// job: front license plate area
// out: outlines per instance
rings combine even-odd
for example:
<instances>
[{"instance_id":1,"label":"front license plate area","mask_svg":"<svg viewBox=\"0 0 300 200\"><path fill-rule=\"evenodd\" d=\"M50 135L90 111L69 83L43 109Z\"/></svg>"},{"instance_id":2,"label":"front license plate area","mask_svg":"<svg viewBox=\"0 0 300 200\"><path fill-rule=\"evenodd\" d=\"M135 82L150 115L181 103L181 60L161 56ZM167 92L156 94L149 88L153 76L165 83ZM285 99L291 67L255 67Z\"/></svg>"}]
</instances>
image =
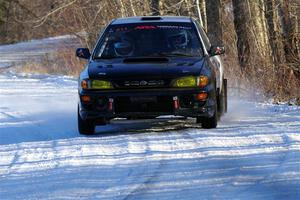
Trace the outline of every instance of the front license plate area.
<instances>
[{"instance_id":1,"label":"front license plate area","mask_svg":"<svg viewBox=\"0 0 300 200\"><path fill-rule=\"evenodd\" d=\"M133 103L156 103L157 101L157 97L155 96L151 96L147 97L130 97L130 101Z\"/></svg>"}]
</instances>

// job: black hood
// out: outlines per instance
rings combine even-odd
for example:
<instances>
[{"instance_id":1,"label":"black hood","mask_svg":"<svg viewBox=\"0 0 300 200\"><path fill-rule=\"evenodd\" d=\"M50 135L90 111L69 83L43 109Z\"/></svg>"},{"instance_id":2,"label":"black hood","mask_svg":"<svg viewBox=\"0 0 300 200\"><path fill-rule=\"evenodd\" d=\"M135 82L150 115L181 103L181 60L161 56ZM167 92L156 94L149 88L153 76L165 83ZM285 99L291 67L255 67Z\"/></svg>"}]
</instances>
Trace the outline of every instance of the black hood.
<instances>
[{"instance_id":1,"label":"black hood","mask_svg":"<svg viewBox=\"0 0 300 200\"><path fill-rule=\"evenodd\" d=\"M98 79L114 81L135 80L158 80L171 79L179 77L192 75L197 76L200 74L204 64L205 59L193 58L174 58L170 59L164 60L160 63L158 59L150 63L148 58L146 63L141 60L137 61L139 62L129 60L129 61L122 59L116 59L112 61L90 61L88 71L90 79Z\"/></svg>"}]
</instances>

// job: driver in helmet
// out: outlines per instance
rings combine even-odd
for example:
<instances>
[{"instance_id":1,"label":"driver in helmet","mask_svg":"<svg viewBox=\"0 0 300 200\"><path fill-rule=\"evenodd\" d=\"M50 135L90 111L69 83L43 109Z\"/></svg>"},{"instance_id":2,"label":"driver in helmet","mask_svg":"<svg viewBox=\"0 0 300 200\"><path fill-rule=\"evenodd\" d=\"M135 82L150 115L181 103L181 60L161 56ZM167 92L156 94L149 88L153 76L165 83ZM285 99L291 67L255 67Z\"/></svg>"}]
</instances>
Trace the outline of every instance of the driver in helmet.
<instances>
[{"instance_id":1,"label":"driver in helmet","mask_svg":"<svg viewBox=\"0 0 300 200\"><path fill-rule=\"evenodd\" d=\"M116 56L121 57L125 57L132 56L134 52L134 46L133 42L129 37L122 35L120 41L116 42L114 45L114 51L116 55Z\"/></svg>"},{"instance_id":2,"label":"driver in helmet","mask_svg":"<svg viewBox=\"0 0 300 200\"><path fill-rule=\"evenodd\" d=\"M188 44L188 36L186 31L184 30L180 30L173 33L172 33L168 35L168 39L169 47L173 50L185 50L187 48Z\"/></svg>"}]
</instances>

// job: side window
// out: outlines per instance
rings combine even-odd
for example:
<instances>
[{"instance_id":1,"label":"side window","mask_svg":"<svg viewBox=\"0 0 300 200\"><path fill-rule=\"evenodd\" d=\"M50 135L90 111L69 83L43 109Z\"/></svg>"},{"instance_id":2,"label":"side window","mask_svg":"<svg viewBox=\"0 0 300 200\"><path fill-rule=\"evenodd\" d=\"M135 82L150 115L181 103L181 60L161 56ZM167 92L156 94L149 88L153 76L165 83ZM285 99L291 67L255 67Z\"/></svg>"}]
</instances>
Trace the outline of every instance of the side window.
<instances>
[{"instance_id":1,"label":"side window","mask_svg":"<svg viewBox=\"0 0 300 200\"><path fill-rule=\"evenodd\" d=\"M200 24L196 21L195 22L202 38L205 46L206 50L209 51L211 47L211 44L208 37L203 29Z\"/></svg>"}]
</instances>

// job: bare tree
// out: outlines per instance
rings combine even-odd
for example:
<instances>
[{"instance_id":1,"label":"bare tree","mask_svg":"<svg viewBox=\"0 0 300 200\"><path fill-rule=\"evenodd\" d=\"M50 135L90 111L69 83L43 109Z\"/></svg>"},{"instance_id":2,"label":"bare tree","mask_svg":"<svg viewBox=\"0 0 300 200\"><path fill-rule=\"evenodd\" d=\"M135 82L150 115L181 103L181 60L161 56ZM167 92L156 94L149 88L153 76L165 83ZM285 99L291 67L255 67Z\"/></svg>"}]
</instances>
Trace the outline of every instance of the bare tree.
<instances>
[{"instance_id":1,"label":"bare tree","mask_svg":"<svg viewBox=\"0 0 300 200\"><path fill-rule=\"evenodd\" d=\"M201 10L202 5L201 7L200 2L199 0L196 0L196 4L198 17L200 23L203 28L204 26L204 18L206 18L202 16L203 14L202 15L203 9Z\"/></svg>"},{"instance_id":2,"label":"bare tree","mask_svg":"<svg viewBox=\"0 0 300 200\"><path fill-rule=\"evenodd\" d=\"M213 44L219 44L224 43L229 48L224 58L225 69L227 74L231 73L232 81L240 85L240 80L253 81L249 77L254 77L258 84L265 86L267 81L269 85L265 91L278 94L277 90L283 94L299 92L296 79L297 75L300 83L300 0L151 0L147 1L141 0L27 0L0 0L0 42L10 43L24 40L41 38L59 35L72 34L81 39L83 45L92 48L101 31L111 20L119 17L151 15L186 15L198 18L200 22L207 32ZM280 80L289 80L290 86L286 87L287 81ZM282 88L289 88L284 90Z\"/></svg>"},{"instance_id":3,"label":"bare tree","mask_svg":"<svg viewBox=\"0 0 300 200\"><path fill-rule=\"evenodd\" d=\"M134 5L133 0L130 0L130 5L132 12L133 16L136 16L137 15L135 9Z\"/></svg>"},{"instance_id":4,"label":"bare tree","mask_svg":"<svg viewBox=\"0 0 300 200\"><path fill-rule=\"evenodd\" d=\"M222 32L221 13L221 0L206 0L206 6L207 24L207 32L212 44L216 45L222 43Z\"/></svg>"},{"instance_id":5,"label":"bare tree","mask_svg":"<svg viewBox=\"0 0 300 200\"><path fill-rule=\"evenodd\" d=\"M270 46L270 42L268 33L266 20L264 10L265 9L263 0L252 0L252 1L248 3L250 11L251 17L250 30L252 35L255 40L251 42L253 43L252 44L256 50L256 54L258 54L261 59L261 64L268 65L272 65L272 55Z\"/></svg>"},{"instance_id":6,"label":"bare tree","mask_svg":"<svg viewBox=\"0 0 300 200\"><path fill-rule=\"evenodd\" d=\"M153 16L155 16L160 15L159 2L161 1L157 0L150 0L150 11Z\"/></svg>"},{"instance_id":7,"label":"bare tree","mask_svg":"<svg viewBox=\"0 0 300 200\"><path fill-rule=\"evenodd\" d=\"M279 8L278 12L279 12L280 23L281 31L283 38L285 54L287 62L292 63L296 61L294 60L300 59L299 57L299 53L295 43L295 33L297 32L295 29L295 23L292 22L291 9L290 4L290 0L276 0L277 5L278 3Z\"/></svg>"},{"instance_id":8,"label":"bare tree","mask_svg":"<svg viewBox=\"0 0 300 200\"><path fill-rule=\"evenodd\" d=\"M278 25L279 20L278 17L276 10L276 5L274 0L264 0L265 8L265 16L267 21L269 38L273 60L274 64L276 65L281 64L285 62L285 54L282 41L281 35L279 34Z\"/></svg>"},{"instance_id":9,"label":"bare tree","mask_svg":"<svg viewBox=\"0 0 300 200\"><path fill-rule=\"evenodd\" d=\"M238 56L241 68L249 67L247 68L254 67L258 63L263 66L272 65L271 52L267 28L267 24L263 10L264 10L264 5L262 0L242 1L236 0L232 0L234 11L234 22L235 28L237 35L237 44Z\"/></svg>"},{"instance_id":10,"label":"bare tree","mask_svg":"<svg viewBox=\"0 0 300 200\"><path fill-rule=\"evenodd\" d=\"M251 54L250 55L251 42L253 39L251 38L251 34L249 34L249 30L251 14L248 5L248 1L232 0L233 9L234 15L234 23L235 29L237 36L237 45L238 57L240 65L243 69L249 66Z\"/></svg>"}]
</instances>

